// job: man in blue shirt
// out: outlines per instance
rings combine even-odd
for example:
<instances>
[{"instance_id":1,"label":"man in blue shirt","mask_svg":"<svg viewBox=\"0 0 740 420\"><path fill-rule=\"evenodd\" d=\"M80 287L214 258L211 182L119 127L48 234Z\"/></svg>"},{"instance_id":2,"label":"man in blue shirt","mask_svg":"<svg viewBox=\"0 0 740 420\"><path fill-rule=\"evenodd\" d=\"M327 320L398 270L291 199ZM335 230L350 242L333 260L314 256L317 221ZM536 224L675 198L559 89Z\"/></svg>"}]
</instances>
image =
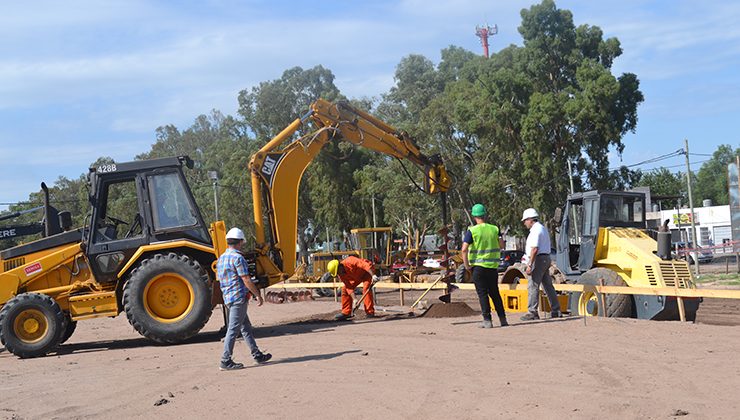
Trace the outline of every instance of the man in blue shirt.
<instances>
[{"instance_id":1,"label":"man in blue shirt","mask_svg":"<svg viewBox=\"0 0 740 420\"><path fill-rule=\"evenodd\" d=\"M224 304L228 309L228 327L224 341L224 349L220 365L220 370L236 370L244 367L242 363L236 363L231 359L236 337L240 333L249 347L253 358L259 364L265 363L271 359L271 354L260 352L252 333L252 327L247 312L247 306L249 298L249 292L258 299L258 306L262 306L263 299L258 289L251 280L248 270L247 261L239 251L245 240L243 230L233 227L226 235L228 248L219 258L217 265L217 276L223 296Z\"/></svg>"}]
</instances>

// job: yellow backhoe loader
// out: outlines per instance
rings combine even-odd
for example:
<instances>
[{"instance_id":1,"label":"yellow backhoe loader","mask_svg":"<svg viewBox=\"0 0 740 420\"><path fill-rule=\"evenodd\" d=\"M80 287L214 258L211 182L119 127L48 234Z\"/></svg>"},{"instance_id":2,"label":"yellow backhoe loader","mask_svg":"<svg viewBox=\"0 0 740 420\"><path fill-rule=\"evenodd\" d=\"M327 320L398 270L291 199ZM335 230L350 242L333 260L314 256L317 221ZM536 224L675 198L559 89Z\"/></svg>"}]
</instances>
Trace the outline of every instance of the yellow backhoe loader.
<instances>
[{"instance_id":1,"label":"yellow backhoe loader","mask_svg":"<svg viewBox=\"0 0 740 420\"><path fill-rule=\"evenodd\" d=\"M84 227L70 231L70 213L59 213L49 205L48 190L45 195L45 238L0 251L0 340L7 350L22 358L43 356L71 337L79 320L100 317L115 317L123 311L136 331L155 342L167 344L182 342L199 332L208 320L214 306L222 302L214 271L215 260L226 248L224 222L218 221L206 226L183 174L183 166L194 167L191 158L178 157L102 165L90 169L88 178L91 212ZM441 193L444 210L444 193L452 183L438 156L428 157L422 154L408 135L347 104L319 100L312 104L310 112L294 122L263 147L250 161L257 249L245 254L254 277L262 288L284 280L294 273L297 227L298 189L304 170L325 144L333 139L346 141L401 159L408 159L425 171L424 190L430 193ZM288 142L294 131L311 119L316 129L308 136Z\"/></svg>"},{"instance_id":2,"label":"yellow backhoe loader","mask_svg":"<svg viewBox=\"0 0 740 420\"><path fill-rule=\"evenodd\" d=\"M45 238L4 250L0 254L0 340L9 351L23 358L45 355L72 336L77 321L97 317L114 317L123 311L134 328L142 335L158 343L178 343L197 333L209 319L214 305L219 302L220 293L214 285L213 262L226 247L223 221L207 226L203 220L184 177L182 166L192 167L193 162L188 157L180 157L104 165L90 169L88 177L91 212L85 227L69 231L69 214L57 223L45 187Z\"/></svg>"}]
</instances>

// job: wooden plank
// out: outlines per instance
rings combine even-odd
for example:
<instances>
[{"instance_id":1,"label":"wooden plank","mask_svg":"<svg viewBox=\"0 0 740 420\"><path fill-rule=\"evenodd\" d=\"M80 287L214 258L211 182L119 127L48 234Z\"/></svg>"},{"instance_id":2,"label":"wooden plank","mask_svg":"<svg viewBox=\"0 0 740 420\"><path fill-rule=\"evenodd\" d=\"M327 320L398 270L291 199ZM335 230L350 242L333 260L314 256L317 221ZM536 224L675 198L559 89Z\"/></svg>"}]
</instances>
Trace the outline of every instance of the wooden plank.
<instances>
[{"instance_id":1,"label":"wooden plank","mask_svg":"<svg viewBox=\"0 0 740 420\"><path fill-rule=\"evenodd\" d=\"M714 289L684 289L662 288L645 288L618 286L606 286L602 287L597 287L597 291L609 294L653 295L660 296L678 296L686 298L696 298L700 297L717 298L740 299L740 290Z\"/></svg>"},{"instance_id":2,"label":"wooden plank","mask_svg":"<svg viewBox=\"0 0 740 420\"><path fill-rule=\"evenodd\" d=\"M682 289L615 286L595 286L575 284L554 284L555 290L563 292L581 292L588 291L595 293L641 295L670 296L688 298L697 298L701 297L712 298L740 299L740 290L724 289ZM331 283L280 283L270 286L269 289L321 288L337 288L343 285L339 282ZM426 290L431 283L407 283L403 284L384 282L376 284L375 288L397 290L401 288L405 290ZM499 289L503 291L510 290L527 290L527 285L519 285L499 284ZM474 284L468 283L454 283L461 290L475 290ZM446 284L436 284L431 290L439 290L446 289Z\"/></svg>"},{"instance_id":3,"label":"wooden plank","mask_svg":"<svg viewBox=\"0 0 740 420\"><path fill-rule=\"evenodd\" d=\"M607 313L606 296L604 293L600 292L598 295L600 309L599 307L599 316L603 317L607 317ZM600 288L603 288L605 285L604 279L600 277L599 282Z\"/></svg>"}]
</instances>

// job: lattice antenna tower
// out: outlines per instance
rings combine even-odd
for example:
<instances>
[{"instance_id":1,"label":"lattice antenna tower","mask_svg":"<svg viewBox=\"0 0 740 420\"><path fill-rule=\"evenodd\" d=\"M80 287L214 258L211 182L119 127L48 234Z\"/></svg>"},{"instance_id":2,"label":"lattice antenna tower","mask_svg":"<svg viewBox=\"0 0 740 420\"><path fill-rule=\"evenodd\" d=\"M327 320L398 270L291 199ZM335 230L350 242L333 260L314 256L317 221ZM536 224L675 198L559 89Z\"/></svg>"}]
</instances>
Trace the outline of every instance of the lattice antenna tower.
<instances>
[{"instance_id":1,"label":"lattice antenna tower","mask_svg":"<svg viewBox=\"0 0 740 420\"><path fill-rule=\"evenodd\" d=\"M490 57L489 56L489 45L488 38L498 33L497 25L490 26L486 24L485 26L476 26L476 35L480 38L483 49L483 53L486 58Z\"/></svg>"}]
</instances>

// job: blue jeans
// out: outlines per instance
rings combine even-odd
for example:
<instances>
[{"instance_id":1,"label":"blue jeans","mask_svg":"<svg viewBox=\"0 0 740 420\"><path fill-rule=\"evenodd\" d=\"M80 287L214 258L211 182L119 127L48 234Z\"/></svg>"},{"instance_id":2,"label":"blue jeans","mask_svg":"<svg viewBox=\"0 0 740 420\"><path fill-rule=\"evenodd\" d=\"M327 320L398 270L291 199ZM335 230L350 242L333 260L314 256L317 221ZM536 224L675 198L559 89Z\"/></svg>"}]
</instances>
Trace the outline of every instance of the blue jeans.
<instances>
[{"instance_id":1,"label":"blue jeans","mask_svg":"<svg viewBox=\"0 0 740 420\"><path fill-rule=\"evenodd\" d=\"M240 332L249 347L253 358L261 354L261 353L256 343L252 331L252 327L247 312L247 302L244 300L240 300L228 305L228 329L224 341L224 350L221 358L222 362L227 362L231 359L236 338Z\"/></svg>"}]
</instances>

